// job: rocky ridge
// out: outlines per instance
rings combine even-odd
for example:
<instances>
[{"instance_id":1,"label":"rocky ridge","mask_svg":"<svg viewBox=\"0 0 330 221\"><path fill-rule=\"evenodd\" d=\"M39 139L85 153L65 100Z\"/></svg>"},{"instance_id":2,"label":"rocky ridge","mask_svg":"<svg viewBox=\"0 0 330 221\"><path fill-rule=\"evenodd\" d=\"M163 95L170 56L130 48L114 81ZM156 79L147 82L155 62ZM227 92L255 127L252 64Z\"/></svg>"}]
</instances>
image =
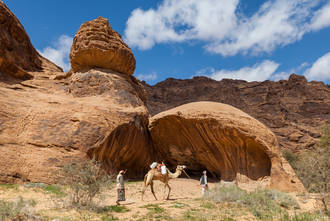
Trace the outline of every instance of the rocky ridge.
<instances>
[{"instance_id":1,"label":"rocky ridge","mask_svg":"<svg viewBox=\"0 0 330 221\"><path fill-rule=\"evenodd\" d=\"M219 102L231 105L249 114L263 123L271 129L277 137L281 148L286 148L296 151L312 148L316 144L320 134L320 127L326 123L330 123L330 86L326 85L322 82L309 82L302 76L292 74L288 80L256 82L248 82L241 80L237 80L225 79L218 81L205 77L195 77L192 79L183 80L171 78L152 86L144 83L147 93L147 105L151 115L173 108L180 105L198 101L210 101Z\"/></svg>"}]
</instances>

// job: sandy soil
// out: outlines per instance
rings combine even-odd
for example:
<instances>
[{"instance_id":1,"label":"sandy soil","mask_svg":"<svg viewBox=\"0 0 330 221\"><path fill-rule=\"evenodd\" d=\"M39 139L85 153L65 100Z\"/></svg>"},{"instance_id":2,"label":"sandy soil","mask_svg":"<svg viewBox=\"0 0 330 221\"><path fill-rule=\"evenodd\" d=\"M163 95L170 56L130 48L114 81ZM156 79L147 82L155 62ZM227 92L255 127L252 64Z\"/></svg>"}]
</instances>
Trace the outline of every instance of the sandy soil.
<instances>
[{"instance_id":1,"label":"sandy soil","mask_svg":"<svg viewBox=\"0 0 330 221\"><path fill-rule=\"evenodd\" d=\"M166 217L171 220L184 216L185 212L194 211L206 213L210 212L210 217L206 220L217 220L216 215L212 217L211 211L208 207L207 202L201 199L201 188L198 180L179 178L170 181L171 191L170 200L162 201L163 191L163 185L160 181L155 181L155 192L158 200L155 200L149 187L145 194L144 201L141 201L141 197L142 181L134 182L126 182L126 201L120 203L130 210L123 213L111 213L121 220L154 220L150 214L152 210L145 207L150 207L159 206L165 210L158 217ZM50 194L45 193L45 191L39 188L29 188L21 185L16 188L0 189L0 199L7 200L16 200L20 196L26 199L32 199L36 201L35 211L42 215L50 217L50 220L64 220L59 217L71 217L71 220L99 220L101 216L93 214L79 214L76 210L61 209L60 203L64 199L58 199ZM229 205L224 204L219 207L212 207L212 213L217 210L218 214L227 207L228 217L233 217L237 220L257 220L250 212L246 211L242 208L236 211ZM312 211L320 207L316 202L317 201L304 196L297 197L296 194L292 194L298 201L302 211ZM112 189L105 192L97 202L101 206L108 206L115 205L116 197L116 190ZM209 183L211 190L217 184L215 183ZM238 213L240 214L239 218L235 217Z\"/></svg>"}]
</instances>

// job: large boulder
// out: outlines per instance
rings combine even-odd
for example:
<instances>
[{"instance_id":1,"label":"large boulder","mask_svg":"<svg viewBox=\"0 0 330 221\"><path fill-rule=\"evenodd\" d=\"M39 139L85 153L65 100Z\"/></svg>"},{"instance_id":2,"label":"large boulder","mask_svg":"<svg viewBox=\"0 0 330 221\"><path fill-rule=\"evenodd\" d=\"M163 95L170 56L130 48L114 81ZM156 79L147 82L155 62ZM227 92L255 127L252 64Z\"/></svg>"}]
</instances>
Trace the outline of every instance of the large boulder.
<instances>
[{"instance_id":1,"label":"large boulder","mask_svg":"<svg viewBox=\"0 0 330 221\"><path fill-rule=\"evenodd\" d=\"M197 102L187 104L159 113L151 118L149 128L151 136L159 158L165 160L170 167L181 163L187 165L191 172L207 169L212 174L220 178L225 181L235 181L239 183L254 183L258 185L262 183L266 186L271 186L283 190L289 191L304 190L303 186L294 174L289 166L284 168L282 164L285 160L281 156L276 136L264 125L247 114L231 106L224 104L212 102Z\"/></svg>"},{"instance_id":2,"label":"large boulder","mask_svg":"<svg viewBox=\"0 0 330 221\"><path fill-rule=\"evenodd\" d=\"M33 74L28 72L35 71L41 71L45 69L53 71L62 71L62 69L57 66L49 61L45 58L39 55L32 45L28 36L24 28L16 17L1 0L0 1L0 74L6 74L16 78L23 79L28 79L33 77Z\"/></svg>"},{"instance_id":3,"label":"large boulder","mask_svg":"<svg viewBox=\"0 0 330 221\"><path fill-rule=\"evenodd\" d=\"M124 73L129 75L133 74L135 67L135 59L131 50L123 41L118 33L112 29L107 19L99 16L97 19L83 23L74 38L70 54L71 67L73 72L84 70L96 67L113 70L117 72Z\"/></svg>"}]
</instances>

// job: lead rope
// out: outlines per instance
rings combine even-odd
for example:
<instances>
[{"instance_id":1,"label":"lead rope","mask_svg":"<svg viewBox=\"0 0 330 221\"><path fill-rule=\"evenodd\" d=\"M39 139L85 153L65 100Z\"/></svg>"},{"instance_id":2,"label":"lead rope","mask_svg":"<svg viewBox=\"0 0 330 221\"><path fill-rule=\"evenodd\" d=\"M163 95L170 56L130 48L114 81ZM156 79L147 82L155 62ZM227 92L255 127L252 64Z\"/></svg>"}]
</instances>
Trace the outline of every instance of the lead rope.
<instances>
[{"instance_id":1,"label":"lead rope","mask_svg":"<svg viewBox=\"0 0 330 221\"><path fill-rule=\"evenodd\" d=\"M182 170L186 176L190 179L191 179L189 175L184 171L186 170Z\"/></svg>"}]
</instances>

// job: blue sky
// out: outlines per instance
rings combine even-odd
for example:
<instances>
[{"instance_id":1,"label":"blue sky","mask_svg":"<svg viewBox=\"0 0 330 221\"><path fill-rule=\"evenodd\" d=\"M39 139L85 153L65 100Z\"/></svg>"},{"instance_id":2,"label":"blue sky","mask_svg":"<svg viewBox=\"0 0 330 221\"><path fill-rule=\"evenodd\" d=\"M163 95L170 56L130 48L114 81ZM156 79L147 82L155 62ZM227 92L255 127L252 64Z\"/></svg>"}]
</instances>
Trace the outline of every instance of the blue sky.
<instances>
[{"instance_id":1,"label":"blue sky","mask_svg":"<svg viewBox=\"0 0 330 221\"><path fill-rule=\"evenodd\" d=\"M39 52L67 70L70 68L68 57L73 37L83 22L102 16L108 18L111 26L122 35L124 39L132 49L137 62L135 76L152 84L170 77L186 79L198 75L203 75L218 80L225 78L241 79L249 81L255 81L287 79L290 73L305 75L308 80L317 80L330 84L330 0L198 0L99 0L93 1L35 0L31 1L13 0L3 0L24 26L34 46Z\"/></svg>"}]
</instances>

